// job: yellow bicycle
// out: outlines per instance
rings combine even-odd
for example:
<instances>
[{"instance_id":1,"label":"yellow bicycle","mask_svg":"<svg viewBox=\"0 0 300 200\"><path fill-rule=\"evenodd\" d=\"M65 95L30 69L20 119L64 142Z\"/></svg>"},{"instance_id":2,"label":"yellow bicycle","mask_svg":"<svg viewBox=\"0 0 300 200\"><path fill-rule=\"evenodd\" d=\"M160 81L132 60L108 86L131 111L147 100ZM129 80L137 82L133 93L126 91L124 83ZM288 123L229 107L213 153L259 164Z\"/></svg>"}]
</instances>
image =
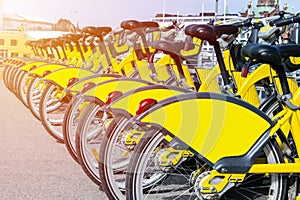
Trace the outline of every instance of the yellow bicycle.
<instances>
[{"instance_id":1,"label":"yellow bicycle","mask_svg":"<svg viewBox=\"0 0 300 200\"><path fill-rule=\"evenodd\" d=\"M269 45L249 44L244 47L242 51L244 55L253 60L268 64L277 73L273 75L277 98L274 105L269 107L268 114L273 115L272 120L264 113L251 105L238 99L214 93L194 93L182 95L163 100L145 112L137 116L130 122L131 126L139 127L139 132L147 132L134 149L126 179L126 198L131 199L162 199L166 198L179 199L291 199L298 198L299 150L299 111L299 90L294 82L288 81L284 69L283 62L291 56L300 57L300 45L281 45L275 46ZM293 20L300 21L300 17L298 14Z\"/></svg>"}]
</instances>

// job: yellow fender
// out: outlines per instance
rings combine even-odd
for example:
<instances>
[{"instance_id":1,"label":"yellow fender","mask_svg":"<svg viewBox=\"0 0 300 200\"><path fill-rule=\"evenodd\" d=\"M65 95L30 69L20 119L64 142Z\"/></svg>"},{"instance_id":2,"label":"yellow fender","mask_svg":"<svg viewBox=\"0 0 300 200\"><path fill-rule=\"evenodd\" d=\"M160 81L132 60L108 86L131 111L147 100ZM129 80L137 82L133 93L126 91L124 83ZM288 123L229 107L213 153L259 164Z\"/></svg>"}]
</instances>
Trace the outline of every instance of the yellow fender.
<instances>
[{"instance_id":1,"label":"yellow fender","mask_svg":"<svg viewBox=\"0 0 300 200\"><path fill-rule=\"evenodd\" d=\"M86 83L94 83L95 85L105 81L117 78L121 78L120 77L119 75L107 74L94 74L96 75L87 76L89 77L82 78L73 84L69 87L65 89L65 91L75 95L77 93L83 92L82 91Z\"/></svg>"},{"instance_id":2,"label":"yellow fender","mask_svg":"<svg viewBox=\"0 0 300 200\"><path fill-rule=\"evenodd\" d=\"M166 138L171 138L175 139L181 143L183 147L191 151L201 159L205 160L209 165L214 166L218 169L217 165L229 172L243 173L249 170L255 159L256 153L260 151L263 146L269 140L269 130L272 126L272 121L267 116L254 106L241 100L220 94L214 93L206 93L189 93L169 98L164 100L136 118L136 123L141 123L150 124L164 130ZM234 166L230 167L232 165L240 165L236 169ZM240 164L243 159L243 165Z\"/></svg>"},{"instance_id":3,"label":"yellow fender","mask_svg":"<svg viewBox=\"0 0 300 200\"><path fill-rule=\"evenodd\" d=\"M95 74L95 73L88 70L83 69L75 67L70 67L68 68L63 68L59 69L59 68L46 76L44 78L45 81L50 82L59 86L62 88L67 88L68 83L71 78L77 78L79 79L90 76Z\"/></svg>"},{"instance_id":4,"label":"yellow fender","mask_svg":"<svg viewBox=\"0 0 300 200\"><path fill-rule=\"evenodd\" d=\"M44 76L44 72L50 73L51 72L55 71L59 69L65 68L68 66L57 64L44 64L46 65L41 65L38 67L30 71L30 74L36 76L42 77Z\"/></svg>"},{"instance_id":5,"label":"yellow fender","mask_svg":"<svg viewBox=\"0 0 300 200\"><path fill-rule=\"evenodd\" d=\"M19 69L25 71L30 71L30 69L33 65L38 66L36 67L46 64L50 64L44 61L37 61L35 62L31 62L27 63Z\"/></svg>"},{"instance_id":6,"label":"yellow fender","mask_svg":"<svg viewBox=\"0 0 300 200\"><path fill-rule=\"evenodd\" d=\"M251 91L249 94L249 90L251 90L251 87L255 87L254 84L258 82L258 81L271 76L270 75L273 71L275 75L275 73L270 67L268 64L263 64L260 66L247 76L247 78L242 78L240 74L240 73L235 76L236 81L239 78L244 80L240 83L239 82L238 93L244 100L251 102L248 95L250 94L251 96ZM254 97L258 98L256 92L256 97L254 93L250 98L254 98ZM256 106L258 106L257 104Z\"/></svg>"},{"instance_id":7,"label":"yellow fender","mask_svg":"<svg viewBox=\"0 0 300 200\"><path fill-rule=\"evenodd\" d=\"M135 89L127 92L115 101L114 101L109 105L108 106L113 113L116 112L120 112L120 109L122 110L121 112L126 112L130 114L132 116L136 115L136 112L141 101L147 98L150 98L155 100L158 102L169 97L171 97L177 95L186 93L192 91L178 87L174 86L154 85L149 85L151 86L146 86Z\"/></svg>"},{"instance_id":8,"label":"yellow fender","mask_svg":"<svg viewBox=\"0 0 300 200\"><path fill-rule=\"evenodd\" d=\"M127 78L121 78L119 79L114 79L106 81L103 82L94 87L83 94L85 99L89 99L91 101L96 101L98 104L103 105L106 101L107 96L108 98L108 94L114 91L119 91L123 93L123 94L128 91L138 88L143 86L152 85L153 83L142 80Z\"/></svg>"},{"instance_id":9,"label":"yellow fender","mask_svg":"<svg viewBox=\"0 0 300 200\"><path fill-rule=\"evenodd\" d=\"M32 58L34 59L29 59L23 60L21 61L25 64L24 65L32 64L38 62L42 62L46 63L46 61L43 61L39 59L36 59Z\"/></svg>"}]
</instances>

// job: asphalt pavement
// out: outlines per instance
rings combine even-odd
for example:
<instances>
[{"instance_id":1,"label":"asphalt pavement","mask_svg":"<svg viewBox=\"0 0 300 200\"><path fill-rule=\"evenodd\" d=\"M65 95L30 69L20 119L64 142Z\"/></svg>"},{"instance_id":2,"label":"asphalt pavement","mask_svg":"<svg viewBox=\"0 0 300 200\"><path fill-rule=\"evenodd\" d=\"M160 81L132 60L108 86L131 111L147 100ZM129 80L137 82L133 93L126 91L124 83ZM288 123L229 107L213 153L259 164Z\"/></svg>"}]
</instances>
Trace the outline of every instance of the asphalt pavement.
<instances>
[{"instance_id":1,"label":"asphalt pavement","mask_svg":"<svg viewBox=\"0 0 300 200\"><path fill-rule=\"evenodd\" d=\"M93 199L106 200L105 192L99 190L98 186L93 183L84 173L80 166L70 157L64 145L55 141L44 129L40 122L34 118L30 112L4 85L3 81L0 79L0 199L18 199L22 200L27 199L51 200L60 199Z\"/></svg>"}]
</instances>

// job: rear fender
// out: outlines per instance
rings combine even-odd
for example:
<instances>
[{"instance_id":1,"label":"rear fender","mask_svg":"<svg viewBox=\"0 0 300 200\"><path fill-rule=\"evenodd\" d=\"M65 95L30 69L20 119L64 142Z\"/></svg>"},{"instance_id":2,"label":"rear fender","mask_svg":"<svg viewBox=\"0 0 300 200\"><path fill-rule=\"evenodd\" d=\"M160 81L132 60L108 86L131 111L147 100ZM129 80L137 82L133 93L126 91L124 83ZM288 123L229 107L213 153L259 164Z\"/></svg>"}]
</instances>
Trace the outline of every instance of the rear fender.
<instances>
[{"instance_id":1,"label":"rear fender","mask_svg":"<svg viewBox=\"0 0 300 200\"><path fill-rule=\"evenodd\" d=\"M75 67L68 67L70 68L65 68L54 71L48 75L44 77L44 80L48 82L50 82L59 86L62 88L67 88L68 82L71 78L75 78L75 77L79 79L90 76L96 74L88 70L82 69Z\"/></svg>"},{"instance_id":2,"label":"rear fender","mask_svg":"<svg viewBox=\"0 0 300 200\"><path fill-rule=\"evenodd\" d=\"M82 78L70 86L65 89L66 92L75 93L79 93L81 92L83 88L86 83L95 83L95 85L96 85L102 82L113 79L118 78L122 77L121 76L114 74L96 74Z\"/></svg>"},{"instance_id":3,"label":"rear fender","mask_svg":"<svg viewBox=\"0 0 300 200\"><path fill-rule=\"evenodd\" d=\"M174 86L152 85L148 86L146 86L134 89L125 93L119 98L111 103L111 104L107 106L112 112L115 115L119 114L119 113L127 116L127 114L131 115L132 116L136 115L136 112L141 101L148 98L154 99L158 102L164 99L177 95L186 93L191 91L189 90Z\"/></svg>"},{"instance_id":4,"label":"rear fender","mask_svg":"<svg viewBox=\"0 0 300 200\"><path fill-rule=\"evenodd\" d=\"M27 71L30 71L30 69L33 65L38 66L36 67L47 64L50 64L44 61L35 61L33 62L29 62L25 64L25 65L20 68L21 70L29 72Z\"/></svg>"},{"instance_id":5,"label":"rear fender","mask_svg":"<svg viewBox=\"0 0 300 200\"><path fill-rule=\"evenodd\" d=\"M57 64L43 64L45 65L41 65L34 69L30 71L30 74L35 75L33 76L43 77L44 72L47 71L53 72L57 70L66 68L66 66Z\"/></svg>"},{"instance_id":6,"label":"rear fender","mask_svg":"<svg viewBox=\"0 0 300 200\"><path fill-rule=\"evenodd\" d=\"M216 168L222 168L226 165L226 171L233 173L243 173L250 169L258 153L269 138L269 130L272 125L271 120L263 113L255 107L245 102L238 99L223 95L214 93L188 93L178 96L169 98L162 101L135 119L137 123L150 124L161 128L165 130L169 136L177 140L186 148L190 150L197 156ZM241 158L245 163L241 165ZM254 149L252 148L259 146L259 148Z\"/></svg>"},{"instance_id":7,"label":"rear fender","mask_svg":"<svg viewBox=\"0 0 300 200\"><path fill-rule=\"evenodd\" d=\"M153 83L142 80L137 79L125 78L117 78L119 79L114 79L102 82L97 85L86 92L82 94L82 98L89 101L94 101L99 104L101 105L106 102L106 98L108 97L108 94L114 91L119 91L123 93L123 94L127 92L128 91L141 87L149 85L153 85Z\"/></svg>"},{"instance_id":8,"label":"rear fender","mask_svg":"<svg viewBox=\"0 0 300 200\"><path fill-rule=\"evenodd\" d=\"M30 71L31 67L34 65L38 67L40 66L50 64L44 61L40 61L38 62L33 62L27 63L19 69L22 69L20 70L26 71Z\"/></svg>"}]
</instances>

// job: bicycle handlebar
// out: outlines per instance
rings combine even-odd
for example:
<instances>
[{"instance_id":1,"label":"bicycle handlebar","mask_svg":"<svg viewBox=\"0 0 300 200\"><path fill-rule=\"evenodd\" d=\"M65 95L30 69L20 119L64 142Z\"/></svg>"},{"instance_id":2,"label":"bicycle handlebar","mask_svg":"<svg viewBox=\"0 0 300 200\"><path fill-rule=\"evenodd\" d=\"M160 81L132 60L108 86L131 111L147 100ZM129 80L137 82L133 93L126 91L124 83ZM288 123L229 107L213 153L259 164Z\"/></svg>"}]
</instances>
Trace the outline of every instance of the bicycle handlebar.
<instances>
[{"instance_id":1,"label":"bicycle handlebar","mask_svg":"<svg viewBox=\"0 0 300 200\"><path fill-rule=\"evenodd\" d=\"M299 23L300 21L300 13L296 14L298 15L289 18L283 19L281 18L270 22L270 26L274 26L279 27L287 25L294 23Z\"/></svg>"},{"instance_id":2,"label":"bicycle handlebar","mask_svg":"<svg viewBox=\"0 0 300 200\"><path fill-rule=\"evenodd\" d=\"M239 28L244 27L248 27L252 26L252 19L250 18L247 19L241 22L238 22L231 25L233 25L239 27Z\"/></svg>"}]
</instances>

